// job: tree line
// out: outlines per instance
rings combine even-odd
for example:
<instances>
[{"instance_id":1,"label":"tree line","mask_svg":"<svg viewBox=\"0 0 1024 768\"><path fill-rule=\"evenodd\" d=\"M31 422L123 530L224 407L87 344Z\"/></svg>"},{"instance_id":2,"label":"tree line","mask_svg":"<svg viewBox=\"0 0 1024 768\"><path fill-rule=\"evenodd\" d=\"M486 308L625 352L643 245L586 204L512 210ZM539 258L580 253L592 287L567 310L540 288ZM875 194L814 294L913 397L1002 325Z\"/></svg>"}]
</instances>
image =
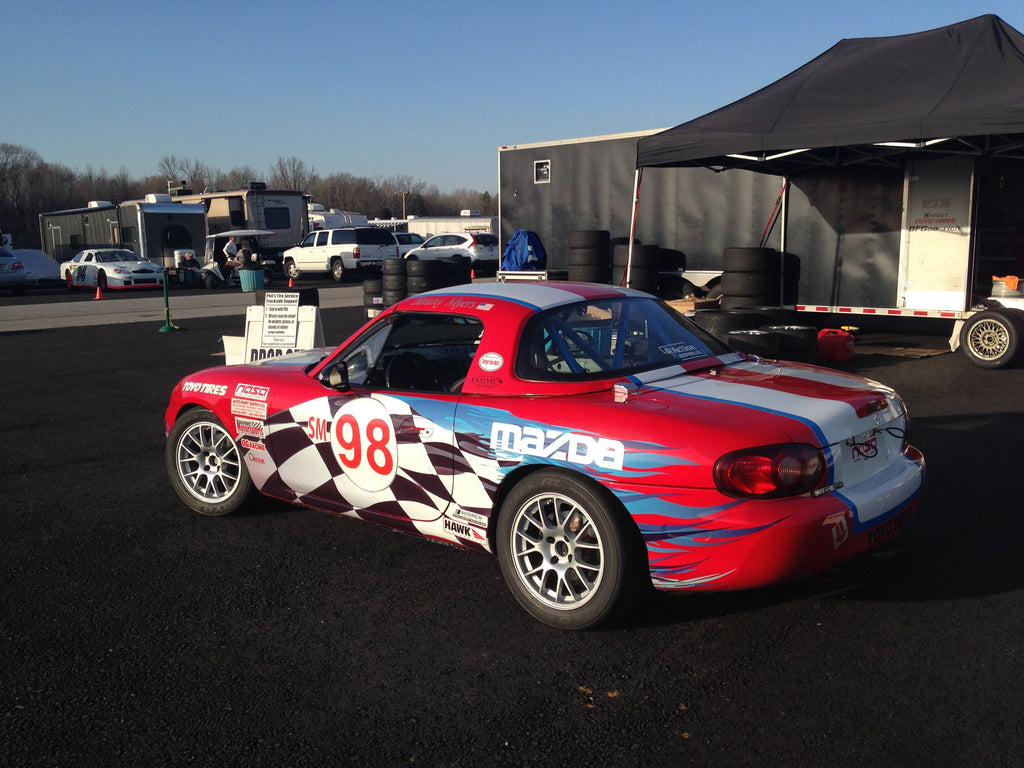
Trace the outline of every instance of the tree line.
<instances>
[{"instance_id":1,"label":"tree line","mask_svg":"<svg viewBox=\"0 0 1024 768\"><path fill-rule=\"evenodd\" d=\"M454 215L465 209L479 210L483 215L497 215L497 199L488 192L465 189L443 192L436 186L405 175L371 179L342 172L322 176L296 157L280 157L267 171L261 172L249 166L236 167L227 172L211 168L201 161L168 155L161 158L155 174L141 179L134 178L123 168L115 174L88 166L82 171L47 162L34 150L13 144L0 143L0 231L12 235L15 248L40 248L38 217L40 213L85 207L92 200L119 202L142 199L149 193L165 193L181 185L194 192L237 189L251 181L264 181L268 188L302 191L326 207L361 213L371 218Z\"/></svg>"}]
</instances>

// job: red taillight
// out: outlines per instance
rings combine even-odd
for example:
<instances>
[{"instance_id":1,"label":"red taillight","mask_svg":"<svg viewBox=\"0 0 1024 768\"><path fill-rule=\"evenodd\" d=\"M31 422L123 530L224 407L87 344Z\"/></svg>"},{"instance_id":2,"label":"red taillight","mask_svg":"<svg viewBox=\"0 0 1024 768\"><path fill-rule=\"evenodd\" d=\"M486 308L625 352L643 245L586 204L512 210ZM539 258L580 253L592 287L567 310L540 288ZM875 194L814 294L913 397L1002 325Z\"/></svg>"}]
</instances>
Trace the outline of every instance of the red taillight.
<instances>
[{"instance_id":1,"label":"red taillight","mask_svg":"<svg viewBox=\"0 0 1024 768\"><path fill-rule=\"evenodd\" d=\"M714 465L714 478L717 486L723 493L744 498L773 498L803 494L811 491L820 485L826 475L826 462L820 451L811 445L801 444L782 444L733 452L722 457Z\"/></svg>"},{"instance_id":2,"label":"red taillight","mask_svg":"<svg viewBox=\"0 0 1024 768\"><path fill-rule=\"evenodd\" d=\"M353 259L359 260L359 246L355 246L352 253Z\"/></svg>"}]
</instances>

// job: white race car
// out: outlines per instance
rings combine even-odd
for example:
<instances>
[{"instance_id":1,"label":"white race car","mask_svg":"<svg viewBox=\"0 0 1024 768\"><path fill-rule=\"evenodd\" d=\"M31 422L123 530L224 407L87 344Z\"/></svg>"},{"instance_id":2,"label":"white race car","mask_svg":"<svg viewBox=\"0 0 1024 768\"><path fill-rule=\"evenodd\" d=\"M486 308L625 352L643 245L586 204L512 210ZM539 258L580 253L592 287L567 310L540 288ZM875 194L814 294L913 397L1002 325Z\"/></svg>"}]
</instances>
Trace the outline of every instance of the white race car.
<instances>
[{"instance_id":1,"label":"white race car","mask_svg":"<svg viewBox=\"0 0 1024 768\"><path fill-rule=\"evenodd\" d=\"M126 249L110 248L84 249L70 260L61 264L60 273L69 288L86 287L98 287L102 289L154 288L163 286L164 272L162 267Z\"/></svg>"}]
</instances>

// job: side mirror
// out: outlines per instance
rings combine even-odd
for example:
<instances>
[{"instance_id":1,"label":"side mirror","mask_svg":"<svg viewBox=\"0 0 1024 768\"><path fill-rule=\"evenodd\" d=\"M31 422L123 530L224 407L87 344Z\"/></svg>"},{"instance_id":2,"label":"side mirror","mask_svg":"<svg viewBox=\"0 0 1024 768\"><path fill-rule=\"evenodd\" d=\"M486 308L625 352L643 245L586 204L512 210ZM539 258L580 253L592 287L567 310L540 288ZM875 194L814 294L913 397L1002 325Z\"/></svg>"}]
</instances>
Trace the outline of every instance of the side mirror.
<instances>
[{"instance_id":1,"label":"side mirror","mask_svg":"<svg viewBox=\"0 0 1024 768\"><path fill-rule=\"evenodd\" d=\"M347 365L343 362L338 362L330 368L327 374L326 382L331 388L341 391L347 391L350 387Z\"/></svg>"}]
</instances>

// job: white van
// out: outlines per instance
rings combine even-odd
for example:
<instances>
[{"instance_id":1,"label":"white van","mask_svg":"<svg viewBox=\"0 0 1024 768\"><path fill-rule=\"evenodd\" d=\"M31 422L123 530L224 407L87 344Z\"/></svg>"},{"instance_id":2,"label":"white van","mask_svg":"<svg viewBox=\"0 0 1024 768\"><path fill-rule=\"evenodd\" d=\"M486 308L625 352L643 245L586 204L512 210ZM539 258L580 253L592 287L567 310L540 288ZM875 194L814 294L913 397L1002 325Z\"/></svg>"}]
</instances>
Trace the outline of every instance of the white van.
<instances>
[{"instance_id":1,"label":"white van","mask_svg":"<svg viewBox=\"0 0 1024 768\"><path fill-rule=\"evenodd\" d=\"M286 250L283 255L284 269L287 276L296 279L306 272L330 273L336 281L342 281L346 273L368 267L379 268L384 258L399 257L398 245L390 231L374 227L346 227L311 232L297 245Z\"/></svg>"}]
</instances>

